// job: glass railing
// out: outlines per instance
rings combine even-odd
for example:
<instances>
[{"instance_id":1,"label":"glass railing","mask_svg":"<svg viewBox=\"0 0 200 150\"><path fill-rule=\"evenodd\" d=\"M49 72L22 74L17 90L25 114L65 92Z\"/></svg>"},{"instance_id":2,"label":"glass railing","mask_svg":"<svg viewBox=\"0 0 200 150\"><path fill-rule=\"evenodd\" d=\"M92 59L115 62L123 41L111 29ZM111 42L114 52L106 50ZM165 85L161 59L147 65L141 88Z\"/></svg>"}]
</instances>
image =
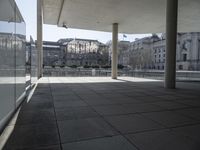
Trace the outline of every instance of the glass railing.
<instances>
[{"instance_id":1,"label":"glass railing","mask_svg":"<svg viewBox=\"0 0 200 150\"><path fill-rule=\"evenodd\" d=\"M44 71L43 74L46 77L81 77L94 76L101 77L111 76L111 69L100 69L82 68L62 68L58 67L56 68L46 67L42 70ZM164 79L164 71L162 70L137 70L121 69L123 70L118 70L118 76L138 77L142 78L146 78L162 80ZM200 81L200 71L177 71L177 72L176 76L177 80L191 80Z\"/></svg>"}]
</instances>

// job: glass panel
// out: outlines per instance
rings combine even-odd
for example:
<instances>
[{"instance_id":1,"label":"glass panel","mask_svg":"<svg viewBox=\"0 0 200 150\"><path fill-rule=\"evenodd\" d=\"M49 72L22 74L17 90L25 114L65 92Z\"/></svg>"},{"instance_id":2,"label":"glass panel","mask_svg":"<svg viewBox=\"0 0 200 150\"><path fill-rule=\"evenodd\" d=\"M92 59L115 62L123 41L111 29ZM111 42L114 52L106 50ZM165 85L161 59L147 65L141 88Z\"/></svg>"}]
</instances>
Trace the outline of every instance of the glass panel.
<instances>
[{"instance_id":1,"label":"glass panel","mask_svg":"<svg viewBox=\"0 0 200 150\"><path fill-rule=\"evenodd\" d=\"M25 25L26 24L22 21L23 22L16 23L16 32L15 36L16 40L15 46L16 50L16 83L16 101L22 100L23 95L24 97L25 91L26 77L25 73L25 69L26 47Z\"/></svg>"},{"instance_id":2,"label":"glass panel","mask_svg":"<svg viewBox=\"0 0 200 150\"><path fill-rule=\"evenodd\" d=\"M15 34L15 24L14 20L15 16L13 8L11 5L10 1L6 0L1 0L0 3L0 127L3 120L13 109L14 111L15 102L14 104L15 98L15 51L14 47L15 39L14 32Z\"/></svg>"}]
</instances>

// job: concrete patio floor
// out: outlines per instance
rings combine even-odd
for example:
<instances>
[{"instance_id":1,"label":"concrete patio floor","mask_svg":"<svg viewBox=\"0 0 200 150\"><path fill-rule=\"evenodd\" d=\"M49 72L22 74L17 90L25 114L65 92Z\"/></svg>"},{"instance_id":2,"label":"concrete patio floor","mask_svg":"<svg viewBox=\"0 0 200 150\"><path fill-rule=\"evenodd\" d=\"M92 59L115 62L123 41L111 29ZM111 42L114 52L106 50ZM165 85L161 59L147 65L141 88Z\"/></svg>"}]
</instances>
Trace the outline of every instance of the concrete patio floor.
<instances>
[{"instance_id":1,"label":"concrete patio floor","mask_svg":"<svg viewBox=\"0 0 200 150\"><path fill-rule=\"evenodd\" d=\"M176 90L168 90L163 88L163 82L145 79L122 77L117 80L113 80L106 77L87 77L67 78L55 77L41 79L29 102L24 102L15 120L10 123L7 129L14 129L4 147L5 150L13 150L24 149L31 150L35 149L40 150L200 150L200 83L196 82L178 82Z\"/></svg>"}]
</instances>

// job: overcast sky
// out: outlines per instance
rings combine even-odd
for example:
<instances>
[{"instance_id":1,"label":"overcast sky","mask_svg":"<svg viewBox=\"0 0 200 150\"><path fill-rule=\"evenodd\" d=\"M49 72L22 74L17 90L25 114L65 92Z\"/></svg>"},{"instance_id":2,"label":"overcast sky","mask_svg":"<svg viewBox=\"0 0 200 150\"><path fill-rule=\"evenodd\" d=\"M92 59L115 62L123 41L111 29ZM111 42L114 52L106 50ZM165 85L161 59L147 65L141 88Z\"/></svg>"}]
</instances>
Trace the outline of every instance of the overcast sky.
<instances>
[{"instance_id":1,"label":"overcast sky","mask_svg":"<svg viewBox=\"0 0 200 150\"><path fill-rule=\"evenodd\" d=\"M44 25L43 30L43 39L46 41L56 41L61 38L76 38L93 39L98 40L101 42L105 43L110 40L111 40L111 33L105 32L101 32L85 30L73 29L66 29L62 28L52 25ZM18 6L26 23L26 30L27 40L29 40L31 35L35 41L36 39L36 1L38 0L16 0ZM123 34L119 34L119 40L135 41L135 38L140 38L150 35L148 34L140 34L134 35L136 34L129 35L131 34L126 34L127 38L124 38L123 40Z\"/></svg>"}]
</instances>

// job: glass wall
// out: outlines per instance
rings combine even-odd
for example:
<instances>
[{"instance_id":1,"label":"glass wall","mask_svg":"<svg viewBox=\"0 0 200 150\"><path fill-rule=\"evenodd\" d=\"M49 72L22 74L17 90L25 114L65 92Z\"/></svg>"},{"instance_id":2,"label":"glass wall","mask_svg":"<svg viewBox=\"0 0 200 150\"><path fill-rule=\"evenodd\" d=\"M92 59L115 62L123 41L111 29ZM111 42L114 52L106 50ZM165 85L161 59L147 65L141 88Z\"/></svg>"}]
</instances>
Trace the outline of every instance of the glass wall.
<instances>
[{"instance_id":1,"label":"glass wall","mask_svg":"<svg viewBox=\"0 0 200 150\"><path fill-rule=\"evenodd\" d=\"M23 99L25 96L25 81L26 83L25 76L25 42L26 38L25 33L26 32L25 23L16 5L14 0L1 0L0 3L0 129L5 123L7 119L12 113Z\"/></svg>"}]
</instances>

